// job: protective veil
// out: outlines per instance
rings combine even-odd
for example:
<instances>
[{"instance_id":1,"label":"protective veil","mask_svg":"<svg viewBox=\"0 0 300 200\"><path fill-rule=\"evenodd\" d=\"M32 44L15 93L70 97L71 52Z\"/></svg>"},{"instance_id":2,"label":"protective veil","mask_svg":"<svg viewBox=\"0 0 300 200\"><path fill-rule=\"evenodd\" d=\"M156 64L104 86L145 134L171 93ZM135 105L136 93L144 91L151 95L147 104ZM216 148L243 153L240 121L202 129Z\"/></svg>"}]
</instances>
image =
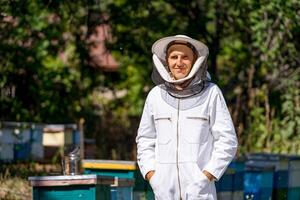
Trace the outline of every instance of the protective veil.
<instances>
[{"instance_id":1,"label":"protective veil","mask_svg":"<svg viewBox=\"0 0 300 200\"><path fill-rule=\"evenodd\" d=\"M163 38L154 43L152 47L153 59L153 63L154 65L152 75L152 79L155 84L160 86L163 90L168 92L172 96L178 98L184 98L199 94L208 86L208 82L210 81L210 77L207 71L207 59L209 52L207 46L200 42L189 37L182 35L175 35L177 36ZM171 76L166 60L166 52L168 47L172 44L178 41L183 42L193 50L197 58L189 74L184 78L178 80L174 80ZM175 85L184 83L189 81L189 84L182 90L176 89Z\"/></svg>"}]
</instances>

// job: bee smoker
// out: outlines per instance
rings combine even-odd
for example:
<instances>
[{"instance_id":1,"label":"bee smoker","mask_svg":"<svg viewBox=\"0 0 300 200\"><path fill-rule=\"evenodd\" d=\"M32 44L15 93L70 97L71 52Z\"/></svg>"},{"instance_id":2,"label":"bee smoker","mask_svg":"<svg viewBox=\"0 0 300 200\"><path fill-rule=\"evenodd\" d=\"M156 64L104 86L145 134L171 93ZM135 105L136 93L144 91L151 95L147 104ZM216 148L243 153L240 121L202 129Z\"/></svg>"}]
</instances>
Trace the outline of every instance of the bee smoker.
<instances>
[{"instance_id":1,"label":"bee smoker","mask_svg":"<svg viewBox=\"0 0 300 200\"><path fill-rule=\"evenodd\" d=\"M81 164L80 153L80 149L81 148L77 147L75 149L63 157L62 162L62 170L64 175L79 175L81 171Z\"/></svg>"}]
</instances>

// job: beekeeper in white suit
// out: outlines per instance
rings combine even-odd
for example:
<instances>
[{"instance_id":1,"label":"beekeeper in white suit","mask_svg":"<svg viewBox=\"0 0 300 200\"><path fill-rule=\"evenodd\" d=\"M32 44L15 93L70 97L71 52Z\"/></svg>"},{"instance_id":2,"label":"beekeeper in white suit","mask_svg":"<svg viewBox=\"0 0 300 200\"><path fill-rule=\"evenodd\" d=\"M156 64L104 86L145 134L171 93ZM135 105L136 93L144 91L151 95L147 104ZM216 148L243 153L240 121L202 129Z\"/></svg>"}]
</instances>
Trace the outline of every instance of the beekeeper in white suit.
<instances>
[{"instance_id":1,"label":"beekeeper in white suit","mask_svg":"<svg viewBox=\"0 0 300 200\"><path fill-rule=\"evenodd\" d=\"M217 199L214 182L220 178L235 155L238 143L231 117L222 94L218 86L210 82L210 78L207 72L207 59L209 52L207 46L196 40L183 35L177 35L160 39L153 44L152 48L154 67L152 77L157 86L150 91L146 100L136 139L137 145L137 158L139 167L144 178L149 181L155 195L155 200L188 200Z\"/></svg>"}]
</instances>

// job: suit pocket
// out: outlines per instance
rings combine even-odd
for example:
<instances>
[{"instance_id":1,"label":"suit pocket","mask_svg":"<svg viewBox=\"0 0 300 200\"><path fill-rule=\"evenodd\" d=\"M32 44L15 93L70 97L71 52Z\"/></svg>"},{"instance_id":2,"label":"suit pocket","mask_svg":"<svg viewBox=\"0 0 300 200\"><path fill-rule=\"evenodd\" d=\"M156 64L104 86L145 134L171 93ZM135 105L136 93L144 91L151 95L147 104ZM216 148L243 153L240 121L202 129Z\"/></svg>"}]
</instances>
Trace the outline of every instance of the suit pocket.
<instances>
[{"instance_id":1,"label":"suit pocket","mask_svg":"<svg viewBox=\"0 0 300 200\"><path fill-rule=\"evenodd\" d=\"M158 114L154 116L156 128L158 141L158 144L165 144L169 143L171 139L172 125L172 121L171 114Z\"/></svg>"},{"instance_id":2,"label":"suit pocket","mask_svg":"<svg viewBox=\"0 0 300 200\"><path fill-rule=\"evenodd\" d=\"M211 187L212 182L206 177L196 163L195 163L193 168L194 174L193 180L188 186L187 184L186 192L185 196L189 198L186 199L211 199L208 197L212 194Z\"/></svg>"},{"instance_id":3,"label":"suit pocket","mask_svg":"<svg viewBox=\"0 0 300 200\"><path fill-rule=\"evenodd\" d=\"M190 143L195 144L201 144L206 142L209 134L209 117L205 115L188 115L185 120L186 132L184 135L185 140Z\"/></svg>"}]
</instances>

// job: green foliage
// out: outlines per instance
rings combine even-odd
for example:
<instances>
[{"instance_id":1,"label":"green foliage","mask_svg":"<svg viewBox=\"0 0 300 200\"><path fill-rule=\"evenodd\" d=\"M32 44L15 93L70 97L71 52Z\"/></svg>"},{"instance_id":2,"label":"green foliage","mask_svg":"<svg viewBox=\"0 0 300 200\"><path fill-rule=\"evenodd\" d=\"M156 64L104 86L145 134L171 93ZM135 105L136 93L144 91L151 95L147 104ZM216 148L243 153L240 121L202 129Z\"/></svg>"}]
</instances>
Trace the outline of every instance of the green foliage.
<instances>
[{"instance_id":1,"label":"green foliage","mask_svg":"<svg viewBox=\"0 0 300 200\"><path fill-rule=\"evenodd\" d=\"M251 61L255 67L255 73L252 81L253 87L252 91L256 91L253 100L255 104L249 107L251 114L249 118L249 126L246 132L248 136L244 137L251 140L253 136L258 138L251 144L259 144L259 146L255 145L253 149L250 142L247 151L272 151L288 153L300 153L299 145L295 142L299 134L299 121L297 116L299 112L299 84L300 78L299 69L299 49L296 45L299 39L295 32L299 27L298 13L300 8L300 3L296 1L273 1L269 2L261 1L259 4L253 1L248 1L246 5L249 15L249 22L249 26L247 30L250 34L250 43L246 44L253 50L251 54L254 59ZM266 96L259 98L260 92ZM260 113L256 113L255 110L260 110Z\"/></svg>"},{"instance_id":2,"label":"green foliage","mask_svg":"<svg viewBox=\"0 0 300 200\"><path fill-rule=\"evenodd\" d=\"M87 55L87 46L83 38L78 37L81 35L84 36L84 28L86 28L86 19L87 11L83 6L82 2L79 1L75 4L61 3L49 1L29 1L25 5L20 1L7 1L7 5L1 12L1 24L0 65L1 73L0 77L1 91L15 89L14 95L9 93L5 94L3 92L0 98L1 120L7 120L64 123L77 121L78 118L84 116L84 112L88 110L92 105L88 98L89 94L96 85L99 84L99 79L94 72L95 70L85 64L85 59L81 59Z\"/></svg>"},{"instance_id":3,"label":"green foliage","mask_svg":"<svg viewBox=\"0 0 300 200\"><path fill-rule=\"evenodd\" d=\"M292 76L290 80L285 80L287 81L286 86L286 92L281 96L282 101L281 118L280 125L282 129L282 135L284 140L288 140L293 145L291 146L297 145L300 147L297 142L299 138L300 130L300 92L299 85L300 77L299 79L300 74L299 73L294 76ZM300 153L300 148L295 148L297 149L291 149L292 153Z\"/></svg>"}]
</instances>

